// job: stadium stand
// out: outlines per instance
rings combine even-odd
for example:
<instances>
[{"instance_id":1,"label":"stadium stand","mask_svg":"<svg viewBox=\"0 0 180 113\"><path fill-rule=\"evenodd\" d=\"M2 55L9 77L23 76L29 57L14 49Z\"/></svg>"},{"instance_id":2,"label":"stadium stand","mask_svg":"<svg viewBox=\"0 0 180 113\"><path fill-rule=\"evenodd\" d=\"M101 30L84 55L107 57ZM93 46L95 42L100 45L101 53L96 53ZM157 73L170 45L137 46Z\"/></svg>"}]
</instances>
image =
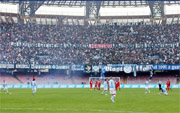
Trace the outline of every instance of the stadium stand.
<instances>
[{"instance_id":1,"label":"stadium stand","mask_svg":"<svg viewBox=\"0 0 180 113\"><path fill-rule=\"evenodd\" d=\"M176 84L177 83L176 79L178 78L171 75L157 75L155 76L154 76L150 82L150 84L157 84L159 79L162 83L162 84L166 84L166 83L169 78L172 84ZM142 76L136 76L138 77L129 76L127 80L127 84L144 84L147 78L149 79L149 75L146 75Z\"/></svg>"},{"instance_id":2,"label":"stadium stand","mask_svg":"<svg viewBox=\"0 0 180 113\"><path fill-rule=\"evenodd\" d=\"M77 76L72 76L73 79L75 84L83 84L81 83L88 84L89 82L89 78L87 77L82 77L75 75Z\"/></svg>"},{"instance_id":3,"label":"stadium stand","mask_svg":"<svg viewBox=\"0 0 180 113\"><path fill-rule=\"evenodd\" d=\"M66 75L59 75L45 74L46 75L37 76L35 77L38 82L38 84L72 84L72 81L70 79L66 79ZM26 75L20 74L16 76L25 84L27 84L31 82L32 80L32 75Z\"/></svg>"},{"instance_id":4,"label":"stadium stand","mask_svg":"<svg viewBox=\"0 0 180 113\"><path fill-rule=\"evenodd\" d=\"M131 64L178 64L180 56L179 42L180 34L180 24L172 24L160 25L162 24L148 25L144 24L140 25L106 25L92 26L66 25L62 26L52 25L42 25L31 23L23 24L19 24L1 23L0 26L1 30L0 35L0 54L0 63L12 63L35 64L89 64L87 63L96 64L100 63L105 64L113 63L112 64L120 63ZM97 48L89 48L89 44L109 44L113 45L109 48L105 48L101 49ZM121 44L130 45L124 48L120 48ZM42 47L42 45L47 43L52 45ZM145 46L141 47L137 46L137 44L142 44ZM60 45L55 48L54 44ZM83 43L87 47L81 46ZM158 46L158 44L163 44L165 45ZM152 45L148 48L147 45ZM30 43L35 45L30 45Z\"/></svg>"},{"instance_id":5,"label":"stadium stand","mask_svg":"<svg viewBox=\"0 0 180 113\"><path fill-rule=\"evenodd\" d=\"M124 16L116 16L118 15L110 16L105 16L99 15L101 19L95 24L90 24L93 19L90 19L87 14L86 17L75 15L49 15L42 14L32 15L29 17L25 17L25 15L20 15L26 10L16 13L4 12L0 12L0 64L41 64L65 64L74 65L78 64L82 65L87 64L95 65L102 64L168 64L179 64L180 58L180 24L179 14L166 14L160 18L152 18L152 15L148 15L140 16L142 15L132 16L128 15ZM41 74L35 77L39 84L75 84L88 83L88 76L82 76L82 74L75 74L70 77L65 74L57 74L49 73L47 74ZM27 70L26 74L19 73L14 76L7 74L0 74L0 80L7 79L9 84L26 84L31 82L33 74L29 74ZM121 76L122 83L133 84L143 84L146 78L149 78L149 74L138 75L135 77L131 75L124 76L118 74L113 76ZM175 84L177 78L169 74L153 76L151 83L157 83L158 78L164 83L166 82L168 77ZM172 2L165 1L165 5L179 4L179 2ZM135 6L144 4L148 5L148 3L144 1L145 2L135 2ZM109 6L112 2L103 2L101 6ZM121 2L113 2L113 6L119 6ZM130 19L128 23L122 21ZM130 3L123 2L124 6ZM18 3L18 1L12 1L12 3ZM140 19L141 21L130 21ZM107 22L103 23L103 18ZM73 20L77 20L77 25ZM30 67L30 71L35 71ZM49 2L45 2L47 6ZM61 6L61 2L57 2ZM19 9L23 9L23 7L19 7ZM83 22L78 21L79 20L83 20ZM105 74L107 78L109 75ZM87 6L85 4L81 6ZM68 21L72 21L72 24ZM8 67L6 71L9 71Z\"/></svg>"},{"instance_id":6,"label":"stadium stand","mask_svg":"<svg viewBox=\"0 0 180 113\"><path fill-rule=\"evenodd\" d=\"M47 73L49 74L45 74L37 75L35 76L36 80L37 82L38 80L38 84L88 84L89 82L89 78L90 76L80 74L82 75L75 74L70 77L64 74L59 74ZM125 75L127 74L115 74L112 76L116 77L120 77L121 84L144 84L147 78L149 79L150 77L150 75L146 73L140 73L135 77L131 74ZM8 84L30 84L32 80L34 74L25 74L19 73L21 74L16 74L16 77L5 73L4 74L0 74L0 79L3 80L7 80L8 82ZM154 75L150 81L150 84L157 84L158 80L159 80L164 84L166 83L169 78L172 84L176 84L177 82L177 77L173 76L175 74L164 73L162 74L158 74ZM110 74L106 74L106 77L110 77L112 75Z\"/></svg>"},{"instance_id":7,"label":"stadium stand","mask_svg":"<svg viewBox=\"0 0 180 113\"><path fill-rule=\"evenodd\" d=\"M18 81L18 79L11 75L7 74L0 74L0 81L1 79L0 83L1 82L4 80L6 80L8 84L20 84L22 82Z\"/></svg>"}]
</instances>

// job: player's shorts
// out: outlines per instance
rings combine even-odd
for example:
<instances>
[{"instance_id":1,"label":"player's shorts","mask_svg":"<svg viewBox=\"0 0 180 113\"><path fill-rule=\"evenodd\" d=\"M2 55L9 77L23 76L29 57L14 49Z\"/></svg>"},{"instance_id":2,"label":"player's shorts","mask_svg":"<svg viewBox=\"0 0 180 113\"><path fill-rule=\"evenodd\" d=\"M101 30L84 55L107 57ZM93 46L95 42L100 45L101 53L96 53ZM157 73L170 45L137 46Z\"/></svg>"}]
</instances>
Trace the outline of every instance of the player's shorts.
<instances>
[{"instance_id":1,"label":"player's shorts","mask_svg":"<svg viewBox=\"0 0 180 113\"><path fill-rule=\"evenodd\" d=\"M8 88L9 87L4 87L4 90L7 90Z\"/></svg>"},{"instance_id":2,"label":"player's shorts","mask_svg":"<svg viewBox=\"0 0 180 113\"><path fill-rule=\"evenodd\" d=\"M170 85L167 85L167 88L170 88Z\"/></svg>"},{"instance_id":3,"label":"player's shorts","mask_svg":"<svg viewBox=\"0 0 180 113\"><path fill-rule=\"evenodd\" d=\"M36 91L38 89L35 87L31 89L34 91Z\"/></svg>"},{"instance_id":4,"label":"player's shorts","mask_svg":"<svg viewBox=\"0 0 180 113\"><path fill-rule=\"evenodd\" d=\"M145 89L148 89L148 86L145 86Z\"/></svg>"},{"instance_id":5,"label":"player's shorts","mask_svg":"<svg viewBox=\"0 0 180 113\"><path fill-rule=\"evenodd\" d=\"M114 89L110 88L110 94L116 95L114 94L116 94L116 90L113 88Z\"/></svg>"},{"instance_id":6,"label":"player's shorts","mask_svg":"<svg viewBox=\"0 0 180 113\"><path fill-rule=\"evenodd\" d=\"M105 92L107 89L107 87L104 87Z\"/></svg>"}]
</instances>

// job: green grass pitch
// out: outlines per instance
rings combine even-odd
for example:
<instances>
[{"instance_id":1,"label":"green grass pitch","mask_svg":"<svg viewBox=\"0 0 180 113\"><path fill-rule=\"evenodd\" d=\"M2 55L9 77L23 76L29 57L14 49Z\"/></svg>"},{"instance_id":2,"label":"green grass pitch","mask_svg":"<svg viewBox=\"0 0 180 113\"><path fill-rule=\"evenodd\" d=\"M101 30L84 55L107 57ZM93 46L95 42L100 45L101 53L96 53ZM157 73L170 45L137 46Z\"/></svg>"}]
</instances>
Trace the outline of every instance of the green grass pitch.
<instances>
[{"instance_id":1,"label":"green grass pitch","mask_svg":"<svg viewBox=\"0 0 180 113\"><path fill-rule=\"evenodd\" d=\"M122 89L119 91L117 91L117 95L115 99L116 103L112 103L110 99L110 95L108 92L108 96L102 95L100 91L92 91L88 89L38 89L35 96L32 95L31 89L9 89L10 94L4 94L3 90L1 90L0 99L0 113L180 113L180 89L173 89L173 92L169 91L169 96L161 95L160 97L158 89L151 89L151 94L145 94L145 89Z\"/></svg>"}]
</instances>

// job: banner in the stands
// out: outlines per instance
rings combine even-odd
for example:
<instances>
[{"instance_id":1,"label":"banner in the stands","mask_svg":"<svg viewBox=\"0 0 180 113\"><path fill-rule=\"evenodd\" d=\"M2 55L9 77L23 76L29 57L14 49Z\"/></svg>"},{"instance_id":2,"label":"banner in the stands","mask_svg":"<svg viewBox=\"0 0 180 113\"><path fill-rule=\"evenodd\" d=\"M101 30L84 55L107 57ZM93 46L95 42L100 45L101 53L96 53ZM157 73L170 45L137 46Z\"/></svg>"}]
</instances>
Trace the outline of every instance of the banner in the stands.
<instances>
[{"instance_id":1,"label":"banner in the stands","mask_svg":"<svg viewBox=\"0 0 180 113\"><path fill-rule=\"evenodd\" d=\"M112 44L90 44L89 47L92 48L112 48Z\"/></svg>"},{"instance_id":2,"label":"banner in the stands","mask_svg":"<svg viewBox=\"0 0 180 113\"><path fill-rule=\"evenodd\" d=\"M14 65L16 64L0 64L0 68L9 69L15 68Z\"/></svg>"},{"instance_id":3,"label":"banner in the stands","mask_svg":"<svg viewBox=\"0 0 180 113\"><path fill-rule=\"evenodd\" d=\"M67 43L66 45L66 43L62 44L58 44L44 43L46 44L42 43L35 43L19 42L10 42L10 45L14 47L27 47L31 48L29 47L40 48L97 48L101 49L106 48L172 48L179 47L179 43L178 42L174 43L158 43L152 44L144 43L128 44L121 44L123 43L115 44L71 44Z\"/></svg>"},{"instance_id":4,"label":"banner in the stands","mask_svg":"<svg viewBox=\"0 0 180 113\"><path fill-rule=\"evenodd\" d=\"M153 65L153 70L180 70L180 64L178 65L179 64L175 65Z\"/></svg>"},{"instance_id":5,"label":"banner in the stands","mask_svg":"<svg viewBox=\"0 0 180 113\"><path fill-rule=\"evenodd\" d=\"M168 65L152 65L148 64L146 65L128 64L116 64L98 65L90 65L92 64L84 65L57 65L53 64L49 65L37 64L7 64L3 63L1 64L0 65L0 69L32 69L70 69L76 71L94 72L99 72L100 69L102 69L106 71L107 72L119 72L124 71L126 73L130 73L135 71L137 72L141 71L141 72L145 71L160 70L180 70L180 64Z\"/></svg>"}]
</instances>

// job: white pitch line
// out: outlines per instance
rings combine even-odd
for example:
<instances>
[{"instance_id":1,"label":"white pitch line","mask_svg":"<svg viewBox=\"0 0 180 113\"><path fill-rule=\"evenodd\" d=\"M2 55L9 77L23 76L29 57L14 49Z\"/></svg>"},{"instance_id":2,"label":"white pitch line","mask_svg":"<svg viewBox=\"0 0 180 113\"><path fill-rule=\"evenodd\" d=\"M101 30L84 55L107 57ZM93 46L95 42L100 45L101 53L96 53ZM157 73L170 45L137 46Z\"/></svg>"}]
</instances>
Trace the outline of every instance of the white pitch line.
<instances>
[{"instance_id":1,"label":"white pitch line","mask_svg":"<svg viewBox=\"0 0 180 113\"><path fill-rule=\"evenodd\" d=\"M61 108L56 109L52 108L53 109L49 108L0 108L0 109L4 110L2 109L7 110L11 110L9 109L16 110L47 110L52 111L50 110L54 111L52 110L63 111L85 111L100 112L106 112L111 113L109 112L114 113L160 113L158 112L141 112L127 111L119 111L115 110L117 111L109 110L99 110L85 109L59 109ZM165 113L172 113L170 112L162 112ZM180 113L178 112L173 112L176 113Z\"/></svg>"},{"instance_id":2,"label":"white pitch line","mask_svg":"<svg viewBox=\"0 0 180 113\"><path fill-rule=\"evenodd\" d=\"M117 94L135 94L144 95L146 93L142 92L117 92ZM18 94L31 94L31 92L13 92L11 93ZM150 92L152 93L148 93L146 94L155 95L161 93L159 92ZM52 93L40 92L38 93L37 91L38 94L50 94ZM62 93L60 92L54 92L51 94L56 93ZM180 93L178 92L173 92L173 94ZM171 92L170 91L170 93L171 93Z\"/></svg>"},{"instance_id":3,"label":"white pitch line","mask_svg":"<svg viewBox=\"0 0 180 113\"><path fill-rule=\"evenodd\" d=\"M126 111L120 111L106 110L96 110L82 109L58 109L60 108L56 109L44 108L0 108L0 109L9 110L51 110L64 111L72 111L70 110L75 111L84 111L82 110L86 111L99 112L106 112L111 113L109 112L113 113L111 112L118 113L150 113L148 112L140 112Z\"/></svg>"}]
</instances>

